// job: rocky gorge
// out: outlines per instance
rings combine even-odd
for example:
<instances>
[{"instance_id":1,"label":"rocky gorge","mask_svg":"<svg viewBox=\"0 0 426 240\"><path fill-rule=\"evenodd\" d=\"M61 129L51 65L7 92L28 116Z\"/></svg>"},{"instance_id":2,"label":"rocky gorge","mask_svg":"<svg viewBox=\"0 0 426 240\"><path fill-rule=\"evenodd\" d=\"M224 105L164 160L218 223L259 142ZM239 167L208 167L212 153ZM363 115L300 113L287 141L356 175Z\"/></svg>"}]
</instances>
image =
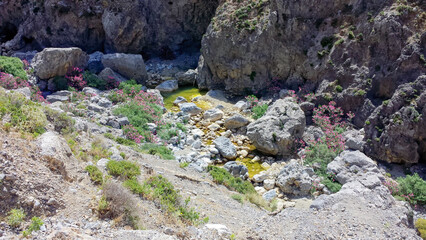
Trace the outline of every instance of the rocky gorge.
<instances>
[{"instance_id":1,"label":"rocky gorge","mask_svg":"<svg viewBox=\"0 0 426 240\"><path fill-rule=\"evenodd\" d=\"M426 101L426 10L422 1L324 1L320 3L279 0L205 1L201 0L155 1L30 1L0 1L0 117L0 160L0 239L15 239L22 236L37 239L423 239L426 235Z\"/></svg>"}]
</instances>

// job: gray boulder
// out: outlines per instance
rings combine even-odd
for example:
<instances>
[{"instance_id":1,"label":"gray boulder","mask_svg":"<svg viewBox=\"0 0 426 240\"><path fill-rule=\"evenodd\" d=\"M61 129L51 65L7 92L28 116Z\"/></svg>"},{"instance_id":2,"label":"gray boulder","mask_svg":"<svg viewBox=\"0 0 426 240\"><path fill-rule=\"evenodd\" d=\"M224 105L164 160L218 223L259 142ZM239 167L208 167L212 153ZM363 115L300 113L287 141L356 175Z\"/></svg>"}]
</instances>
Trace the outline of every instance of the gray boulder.
<instances>
[{"instance_id":1,"label":"gray boulder","mask_svg":"<svg viewBox=\"0 0 426 240\"><path fill-rule=\"evenodd\" d=\"M231 162L227 162L224 166L225 169L229 172L235 177L239 177L245 180L246 179L248 178L248 170L246 166L242 164L235 161L229 161Z\"/></svg>"},{"instance_id":2,"label":"gray boulder","mask_svg":"<svg viewBox=\"0 0 426 240\"><path fill-rule=\"evenodd\" d=\"M177 80L179 85L181 86L190 85L194 85L196 80L197 72L196 70L191 69L185 72L178 72L175 76Z\"/></svg>"},{"instance_id":3,"label":"gray boulder","mask_svg":"<svg viewBox=\"0 0 426 240\"><path fill-rule=\"evenodd\" d=\"M305 115L297 103L294 102L292 98L278 99L268 110L264 116L247 126L247 135L259 151L264 153L274 155L289 156L295 153L294 152L295 140L301 138L303 135L306 124Z\"/></svg>"},{"instance_id":4,"label":"gray boulder","mask_svg":"<svg viewBox=\"0 0 426 240\"><path fill-rule=\"evenodd\" d=\"M267 201L271 201L275 198L277 197L277 193L275 189L271 189L273 190L270 190L263 194L262 197Z\"/></svg>"},{"instance_id":5,"label":"gray boulder","mask_svg":"<svg viewBox=\"0 0 426 240\"><path fill-rule=\"evenodd\" d=\"M104 69L104 65L102 63L103 53L102 53L98 51L96 52L91 54L90 53L87 67L89 71L95 74L97 74L99 73Z\"/></svg>"},{"instance_id":6,"label":"gray boulder","mask_svg":"<svg viewBox=\"0 0 426 240\"><path fill-rule=\"evenodd\" d=\"M167 93L172 92L178 89L178 81L176 80L170 80L166 81L157 86L156 89L163 93Z\"/></svg>"},{"instance_id":7,"label":"gray boulder","mask_svg":"<svg viewBox=\"0 0 426 240\"><path fill-rule=\"evenodd\" d=\"M98 75L98 77L102 79L102 80L106 82L112 79L117 80L115 81L122 82L127 81L127 79L114 71L110 68L104 68Z\"/></svg>"},{"instance_id":8,"label":"gray boulder","mask_svg":"<svg viewBox=\"0 0 426 240\"><path fill-rule=\"evenodd\" d=\"M226 119L224 122L224 124L225 128L230 129L234 129L246 126L251 122L248 119L243 116L239 114L236 114L231 117Z\"/></svg>"},{"instance_id":9,"label":"gray boulder","mask_svg":"<svg viewBox=\"0 0 426 240\"><path fill-rule=\"evenodd\" d=\"M141 54L130 54L116 53L114 54L107 54L103 56L102 60L102 64L106 67L108 67L129 79L134 79L139 83L144 84L148 77L144 61Z\"/></svg>"},{"instance_id":10,"label":"gray boulder","mask_svg":"<svg viewBox=\"0 0 426 240\"><path fill-rule=\"evenodd\" d=\"M216 108L212 108L214 109L210 109L204 112L203 116L205 120L208 120L213 122L222 119L223 115L224 115L223 111L220 110Z\"/></svg>"},{"instance_id":11,"label":"gray boulder","mask_svg":"<svg viewBox=\"0 0 426 240\"><path fill-rule=\"evenodd\" d=\"M179 105L181 112L183 112L185 114L196 115L202 112L202 109L197 106L193 103L183 103Z\"/></svg>"},{"instance_id":12,"label":"gray boulder","mask_svg":"<svg viewBox=\"0 0 426 240\"><path fill-rule=\"evenodd\" d=\"M173 103L174 105L178 106L179 104L188 102L187 99L183 98L185 97L179 96L178 96Z\"/></svg>"},{"instance_id":13,"label":"gray boulder","mask_svg":"<svg viewBox=\"0 0 426 240\"><path fill-rule=\"evenodd\" d=\"M36 54L32 62L32 66L34 70L36 76L42 79L49 79L58 76L65 76L68 70L72 67L86 68L87 63L89 56L79 48L45 48L44 50Z\"/></svg>"},{"instance_id":14,"label":"gray boulder","mask_svg":"<svg viewBox=\"0 0 426 240\"><path fill-rule=\"evenodd\" d=\"M364 148L364 146L365 144L363 131L353 130L349 130L343 134L346 140L345 143L346 147L353 150L358 150L362 151Z\"/></svg>"},{"instance_id":15,"label":"gray boulder","mask_svg":"<svg viewBox=\"0 0 426 240\"><path fill-rule=\"evenodd\" d=\"M314 173L313 169L309 167L306 167L293 160L284 167L278 176L276 180L276 185L286 194L297 196L309 195L312 185Z\"/></svg>"},{"instance_id":16,"label":"gray boulder","mask_svg":"<svg viewBox=\"0 0 426 240\"><path fill-rule=\"evenodd\" d=\"M237 157L237 153L235 145L226 137L222 136L223 137L216 138L213 142L219 151L222 156L230 160L232 160L236 158Z\"/></svg>"}]
</instances>

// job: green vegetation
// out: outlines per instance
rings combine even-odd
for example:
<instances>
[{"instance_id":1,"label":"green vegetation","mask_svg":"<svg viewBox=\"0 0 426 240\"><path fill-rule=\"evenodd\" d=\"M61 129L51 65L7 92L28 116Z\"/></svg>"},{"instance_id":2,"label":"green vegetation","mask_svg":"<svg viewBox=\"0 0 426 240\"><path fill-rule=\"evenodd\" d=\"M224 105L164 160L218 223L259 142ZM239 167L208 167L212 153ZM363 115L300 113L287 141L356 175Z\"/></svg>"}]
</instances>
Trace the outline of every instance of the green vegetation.
<instances>
[{"instance_id":1,"label":"green vegetation","mask_svg":"<svg viewBox=\"0 0 426 240\"><path fill-rule=\"evenodd\" d=\"M87 86L90 87L96 88L102 90L106 90L106 82L98 77L97 75L92 73L88 71L85 71L83 74L83 79L87 82Z\"/></svg>"},{"instance_id":2,"label":"green vegetation","mask_svg":"<svg viewBox=\"0 0 426 240\"><path fill-rule=\"evenodd\" d=\"M357 96L362 96L366 95L366 91L361 89L360 89L356 91L355 94Z\"/></svg>"},{"instance_id":3,"label":"green vegetation","mask_svg":"<svg viewBox=\"0 0 426 240\"><path fill-rule=\"evenodd\" d=\"M160 145L153 143L146 143L141 145L136 149L138 150L144 153L145 153L153 155L157 155L166 160L173 160L174 158L174 156L171 150L165 146Z\"/></svg>"},{"instance_id":4,"label":"green vegetation","mask_svg":"<svg viewBox=\"0 0 426 240\"><path fill-rule=\"evenodd\" d=\"M327 50L321 50L323 51L318 51L317 54L318 58L321 59L329 53Z\"/></svg>"},{"instance_id":5,"label":"green vegetation","mask_svg":"<svg viewBox=\"0 0 426 240\"><path fill-rule=\"evenodd\" d=\"M141 174L140 167L134 163L127 161L116 161L112 160L107 163L107 169L109 174L116 177L121 177L125 179L129 179L133 177L135 177Z\"/></svg>"},{"instance_id":6,"label":"green vegetation","mask_svg":"<svg viewBox=\"0 0 426 240\"><path fill-rule=\"evenodd\" d=\"M252 111L253 113L252 118L256 120L260 118L265 114L268 109L268 104L263 104L259 105L253 106Z\"/></svg>"},{"instance_id":7,"label":"green vegetation","mask_svg":"<svg viewBox=\"0 0 426 240\"><path fill-rule=\"evenodd\" d=\"M22 94L13 92L14 93L7 93L2 89L0 89L0 117L3 118L7 113L10 117L10 126L16 128L20 131L33 134L35 137L45 132L45 127L48 122L44 111L44 107L39 104L25 98Z\"/></svg>"},{"instance_id":8,"label":"green vegetation","mask_svg":"<svg viewBox=\"0 0 426 240\"><path fill-rule=\"evenodd\" d=\"M65 77L61 76L56 76L53 80L54 83L57 90L68 90L68 81Z\"/></svg>"},{"instance_id":9,"label":"green vegetation","mask_svg":"<svg viewBox=\"0 0 426 240\"><path fill-rule=\"evenodd\" d=\"M349 31L348 34L348 38L350 39L354 39L355 37L354 33L352 32L354 31Z\"/></svg>"},{"instance_id":10,"label":"green vegetation","mask_svg":"<svg viewBox=\"0 0 426 240\"><path fill-rule=\"evenodd\" d=\"M329 51L332 48L335 40L336 39L335 36L329 36L327 37L323 37L321 41L321 46L324 47L328 47Z\"/></svg>"},{"instance_id":11,"label":"green vegetation","mask_svg":"<svg viewBox=\"0 0 426 240\"><path fill-rule=\"evenodd\" d=\"M415 226L419 232L421 237L422 237L422 239L426 240L426 219L417 219L416 224L415 222Z\"/></svg>"},{"instance_id":12,"label":"green vegetation","mask_svg":"<svg viewBox=\"0 0 426 240\"><path fill-rule=\"evenodd\" d=\"M97 184L102 184L103 182L103 175L101 171L95 166L94 165L90 165L85 168L85 169L88 173L92 181Z\"/></svg>"},{"instance_id":13,"label":"green vegetation","mask_svg":"<svg viewBox=\"0 0 426 240\"><path fill-rule=\"evenodd\" d=\"M8 225L14 228L16 228L20 227L26 216L24 210L20 209L12 209L8 214L7 219L6 217Z\"/></svg>"},{"instance_id":14,"label":"green vegetation","mask_svg":"<svg viewBox=\"0 0 426 240\"><path fill-rule=\"evenodd\" d=\"M34 216L31 220L30 226L25 230L24 229L23 233L22 233L25 238L29 236L32 232L40 230L41 226L44 224L42 220L39 218Z\"/></svg>"},{"instance_id":15,"label":"green vegetation","mask_svg":"<svg viewBox=\"0 0 426 240\"><path fill-rule=\"evenodd\" d=\"M242 204L244 203L244 199L243 195L238 194L234 194L230 196L232 197L231 198L237 201Z\"/></svg>"},{"instance_id":16,"label":"green vegetation","mask_svg":"<svg viewBox=\"0 0 426 240\"><path fill-rule=\"evenodd\" d=\"M172 183L162 176L158 175L159 176L153 176L148 179L142 184L139 183L136 178L129 179L125 181L123 185L131 191L136 194L146 199L151 199L155 201L158 201L162 208L168 212L174 214L178 216L184 221L193 224L197 224L208 221L208 218L201 220L198 212L188 206L190 201L190 198L185 199L183 203L181 202L182 197L179 193L174 187Z\"/></svg>"},{"instance_id":17,"label":"green vegetation","mask_svg":"<svg viewBox=\"0 0 426 240\"><path fill-rule=\"evenodd\" d=\"M189 166L189 163L187 162L181 162L179 165L180 168L185 168Z\"/></svg>"},{"instance_id":18,"label":"green vegetation","mask_svg":"<svg viewBox=\"0 0 426 240\"><path fill-rule=\"evenodd\" d=\"M412 205L418 204L425 205L426 203L426 181L424 180L416 173L416 174L412 175L408 175L404 178L401 177L397 178L398 185L399 191L398 190L398 195L403 198L409 198L407 199Z\"/></svg>"},{"instance_id":19,"label":"green vegetation","mask_svg":"<svg viewBox=\"0 0 426 240\"><path fill-rule=\"evenodd\" d=\"M320 166L314 171L317 175L323 178L322 184L324 184L330 191L335 192L339 191L342 185L335 181L334 176L327 174L327 166L338 154L338 153L329 148L326 144L317 144L310 147L310 151L307 152L305 160L305 164L312 166L313 164L317 164Z\"/></svg>"},{"instance_id":20,"label":"green vegetation","mask_svg":"<svg viewBox=\"0 0 426 240\"><path fill-rule=\"evenodd\" d=\"M341 38L335 42L334 45L337 46L343 43L345 41L343 40L345 39Z\"/></svg>"},{"instance_id":21,"label":"green vegetation","mask_svg":"<svg viewBox=\"0 0 426 240\"><path fill-rule=\"evenodd\" d=\"M27 74L25 70L24 69L24 65L22 61L18 58L14 57L0 56L0 72L4 72L20 78L23 80L28 80Z\"/></svg>"},{"instance_id":22,"label":"green vegetation","mask_svg":"<svg viewBox=\"0 0 426 240\"><path fill-rule=\"evenodd\" d=\"M50 108L45 108L45 113L48 121L50 121L54 126L55 131L65 134L70 133L74 131L73 127L75 122L72 118L65 113L56 111Z\"/></svg>"},{"instance_id":23,"label":"green vegetation","mask_svg":"<svg viewBox=\"0 0 426 240\"><path fill-rule=\"evenodd\" d=\"M219 167L213 166L208 166L208 171L216 183L224 185L231 190L233 190L243 194L254 192L255 192L253 185L250 182L242 180L241 178L236 178L231 175L227 170Z\"/></svg>"},{"instance_id":24,"label":"green vegetation","mask_svg":"<svg viewBox=\"0 0 426 240\"><path fill-rule=\"evenodd\" d=\"M343 90L342 86L338 85L335 87L335 91L340 93L340 92L344 91Z\"/></svg>"}]
</instances>

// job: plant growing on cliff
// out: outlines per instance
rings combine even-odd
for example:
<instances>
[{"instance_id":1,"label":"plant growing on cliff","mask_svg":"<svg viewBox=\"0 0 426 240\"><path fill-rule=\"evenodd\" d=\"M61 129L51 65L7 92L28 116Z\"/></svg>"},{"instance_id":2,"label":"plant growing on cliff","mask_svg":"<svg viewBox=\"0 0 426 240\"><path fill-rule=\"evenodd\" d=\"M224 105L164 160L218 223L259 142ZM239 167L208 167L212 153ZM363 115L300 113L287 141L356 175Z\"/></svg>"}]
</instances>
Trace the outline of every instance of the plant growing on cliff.
<instances>
[{"instance_id":1,"label":"plant growing on cliff","mask_svg":"<svg viewBox=\"0 0 426 240\"><path fill-rule=\"evenodd\" d=\"M32 232L40 230L41 226L44 224L42 220L38 217L34 216L31 220L31 222L27 229L22 232L24 238L25 236L25 238L32 234Z\"/></svg>"},{"instance_id":2,"label":"plant growing on cliff","mask_svg":"<svg viewBox=\"0 0 426 240\"><path fill-rule=\"evenodd\" d=\"M254 119L258 119L262 117L266 112L268 108L268 104L259 104L259 101L257 97L253 95L250 95L246 97L247 102L249 103L249 107L253 113L252 116Z\"/></svg>"},{"instance_id":3,"label":"plant growing on cliff","mask_svg":"<svg viewBox=\"0 0 426 240\"><path fill-rule=\"evenodd\" d=\"M19 209L12 209L8 214L7 219L6 217L8 225L14 228L18 228L22 223L23 222L26 215L24 211L25 210Z\"/></svg>"},{"instance_id":4,"label":"plant growing on cliff","mask_svg":"<svg viewBox=\"0 0 426 240\"><path fill-rule=\"evenodd\" d=\"M421 218L417 219L417 220L415 224L415 226L419 232L421 237L426 240L426 219L422 219Z\"/></svg>"},{"instance_id":5,"label":"plant growing on cliff","mask_svg":"<svg viewBox=\"0 0 426 240\"><path fill-rule=\"evenodd\" d=\"M77 67L73 67L69 69L65 77L66 78L68 82L68 86L70 86L78 90L82 90L87 84L83 77L83 70Z\"/></svg>"}]
</instances>

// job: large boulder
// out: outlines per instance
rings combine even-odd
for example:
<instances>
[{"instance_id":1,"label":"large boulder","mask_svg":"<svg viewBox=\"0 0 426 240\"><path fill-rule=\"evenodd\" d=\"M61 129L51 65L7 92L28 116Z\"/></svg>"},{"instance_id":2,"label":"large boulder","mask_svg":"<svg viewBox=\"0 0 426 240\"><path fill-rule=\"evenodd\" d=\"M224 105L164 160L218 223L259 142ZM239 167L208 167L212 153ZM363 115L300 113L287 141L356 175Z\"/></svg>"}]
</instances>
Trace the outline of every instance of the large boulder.
<instances>
[{"instance_id":1,"label":"large boulder","mask_svg":"<svg viewBox=\"0 0 426 240\"><path fill-rule=\"evenodd\" d=\"M190 85L194 85L196 81L197 71L192 69L187 70L189 71L183 72L178 72L175 76L178 81L179 85L182 86Z\"/></svg>"},{"instance_id":2,"label":"large boulder","mask_svg":"<svg viewBox=\"0 0 426 240\"><path fill-rule=\"evenodd\" d=\"M202 112L202 109L195 105L197 104L194 103L181 103L183 104L179 104L179 105L181 112L186 113L184 114L196 115Z\"/></svg>"},{"instance_id":3,"label":"large boulder","mask_svg":"<svg viewBox=\"0 0 426 240\"><path fill-rule=\"evenodd\" d=\"M128 80L127 79L114 71L110 68L104 68L98 75L98 77L104 81L107 82L113 79L119 82L123 82Z\"/></svg>"},{"instance_id":4,"label":"large boulder","mask_svg":"<svg viewBox=\"0 0 426 240\"><path fill-rule=\"evenodd\" d=\"M176 80L169 80L165 81L156 87L156 89L163 93L169 93L174 91L178 89L178 81Z\"/></svg>"},{"instance_id":5,"label":"large boulder","mask_svg":"<svg viewBox=\"0 0 426 240\"><path fill-rule=\"evenodd\" d=\"M309 195L312 187L314 172L311 167L306 167L294 160L293 160L285 166L282 170L278 176L276 180L276 185L280 188L283 193L291 195L298 196Z\"/></svg>"},{"instance_id":6,"label":"large boulder","mask_svg":"<svg viewBox=\"0 0 426 240\"><path fill-rule=\"evenodd\" d=\"M305 115L297 103L290 97L283 99L279 99L271 106L269 108L264 116L247 126L247 135L259 151L267 154L274 155L289 156L293 154L295 150L294 148L296 139L300 139L303 135L306 124Z\"/></svg>"},{"instance_id":7,"label":"large boulder","mask_svg":"<svg viewBox=\"0 0 426 240\"><path fill-rule=\"evenodd\" d=\"M231 142L229 138L222 136L223 137L216 138L213 142L219 151L222 156L230 160L232 160L236 158L237 157L237 153L235 145Z\"/></svg>"},{"instance_id":8,"label":"large boulder","mask_svg":"<svg viewBox=\"0 0 426 240\"><path fill-rule=\"evenodd\" d=\"M221 120L224 114L220 109L214 108L212 109L210 109L204 112L203 117L206 120L212 121L212 122L216 121Z\"/></svg>"},{"instance_id":9,"label":"large boulder","mask_svg":"<svg viewBox=\"0 0 426 240\"><path fill-rule=\"evenodd\" d=\"M72 47L74 48L46 48L42 51L36 54L32 61L32 66L34 69L35 75L41 79L47 79L52 78L58 76L65 76L68 70L73 67L85 68L89 59L88 55L79 48Z\"/></svg>"},{"instance_id":10,"label":"large boulder","mask_svg":"<svg viewBox=\"0 0 426 240\"><path fill-rule=\"evenodd\" d=\"M145 84L145 82L148 78L148 76L145 65L142 55L138 54L132 54L116 53L114 54L109 54L103 55L102 60L102 64L106 67L110 68L115 71L127 78L136 80L138 83Z\"/></svg>"}]
</instances>

